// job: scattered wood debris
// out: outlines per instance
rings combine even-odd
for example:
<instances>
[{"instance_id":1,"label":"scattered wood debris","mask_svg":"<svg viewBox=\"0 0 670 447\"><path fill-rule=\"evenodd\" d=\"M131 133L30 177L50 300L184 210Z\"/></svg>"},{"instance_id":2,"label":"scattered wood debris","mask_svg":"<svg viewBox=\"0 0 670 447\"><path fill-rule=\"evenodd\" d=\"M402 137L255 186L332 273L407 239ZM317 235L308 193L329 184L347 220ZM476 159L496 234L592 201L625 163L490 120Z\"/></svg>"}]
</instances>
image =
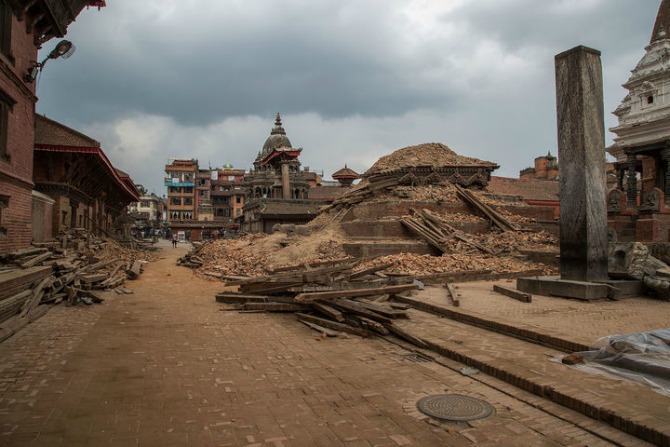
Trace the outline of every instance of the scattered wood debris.
<instances>
[{"instance_id":1,"label":"scattered wood debris","mask_svg":"<svg viewBox=\"0 0 670 447\"><path fill-rule=\"evenodd\" d=\"M4 340L23 327L46 313L48 306L63 303L69 306L79 304L90 305L104 301L97 291L114 289L124 284L125 280L137 278L141 272L142 264L152 257L149 253L124 247L112 239L99 238L84 229L75 228L63 233L52 241L41 243L35 243L30 247L0 256L0 341Z\"/></svg>"},{"instance_id":2,"label":"scattered wood debris","mask_svg":"<svg viewBox=\"0 0 670 447\"><path fill-rule=\"evenodd\" d=\"M233 305L235 309L242 311L290 312L296 314L297 319L316 331L331 337L341 331L365 337L375 334L388 335L402 332L392 324L394 319L407 318L406 308L393 308L386 300L400 293L408 293L420 287L409 278L369 278L369 274L375 269L360 269L361 260L343 260L338 262L331 262L306 270L301 266L296 266L292 269L285 267L280 272L267 276L229 281L227 285L238 286L238 292L223 292L216 294L217 302Z\"/></svg>"}]
</instances>

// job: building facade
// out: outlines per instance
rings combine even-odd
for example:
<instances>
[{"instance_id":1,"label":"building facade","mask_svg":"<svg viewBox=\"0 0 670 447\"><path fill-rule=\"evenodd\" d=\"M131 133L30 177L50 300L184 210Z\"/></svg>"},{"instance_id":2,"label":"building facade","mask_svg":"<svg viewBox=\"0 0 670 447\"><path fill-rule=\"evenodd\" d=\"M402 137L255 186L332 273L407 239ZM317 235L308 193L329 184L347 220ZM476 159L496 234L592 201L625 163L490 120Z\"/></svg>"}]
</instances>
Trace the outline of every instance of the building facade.
<instances>
[{"instance_id":1,"label":"building facade","mask_svg":"<svg viewBox=\"0 0 670 447\"><path fill-rule=\"evenodd\" d=\"M171 231L191 240L200 240L220 237L231 231L237 231L238 225L233 219L241 214L244 205L245 177L245 170L234 169L229 165L223 168L199 169L198 160L177 159L165 167L167 175L165 182L168 194L166 202L167 212L167 224Z\"/></svg>"},{"instance_id":2,"label":"building facade","mask_svg":"<svg viewBox=\"0 0 670 447\"><path fill-rule=\"evenodd\" d=\"M155 235L158 229L159 233L162 228L163 218L163 200L154 193L150 193L141 185L136 185L140 194L139 201L129 204L128 211L133 222L133 228L137 236L146 237Z\"/></svg>"},{"instance_id":3,"label":"building facade","mask_svg":"<svg viewBox=\"0 0 670 447\"><path fill-rule=\"evenodd\" d=\"M620 240L636 240L646 242L670 242L670 209L667 204L670 199L670 0L662 0L656 18L649 45L645 47L645 54L633 70L627 82L623 84L628 93L614 112L618 119L618 125L609 129L616 134L613 145L606 150L615 157L616 187L608 193L608 214L610 227L615 230Z\"/></svg>"},{"instance_id":4,"label":"building facade","mask_svg":"<svg viewBox=\"0 0 670 447\"><path fill-rule=\"evenodd\" d=\"M298 158L303 149L293 147L282 125L280 114L277 114L274 127L254 161L252 171L247 175L245 201L242 216L238 218L242 231L254 233L271 233L275 224L303 224L313 219L318 213L318 208L324 203L309 199L310 186L320 184L320 177L302 169Z\"/></svg>"},{"instance_id":5,"label":"building facade","mask_svg":"<svg viewBox=\"0 0 670 447\"><path fill-rule=\"evenodd\" d=\"M51 237L69 228L82 228L98 234L124 237L123 228L117 222L126 216L128 204L139 201L139 192L128 174L114 167L103 151L99 142L79 132L53 120L37 115L34 140L33 175L35 190L54 200L51 216ZM36 225L44 219L36 213L32 218Z\"/></svg>"},{"instance_id":6,"label":"building facade","mask_svg":"<svg viewBox=\"0 0 670 447\"><path fill-rule=\"evenodd\" d=\"M36 96L34 78L30 76L38 67L36 62L40 46L54 38L64 36L70 24L87 5L104 6L104 2L95 2L80 0L0 0L0 20L2 24L0 35L0 254L29 246L33 235L31 217L33 206L33 154ZM42 201L34 206L38 207L46 203Z\"/></svg>"}]
</instances>

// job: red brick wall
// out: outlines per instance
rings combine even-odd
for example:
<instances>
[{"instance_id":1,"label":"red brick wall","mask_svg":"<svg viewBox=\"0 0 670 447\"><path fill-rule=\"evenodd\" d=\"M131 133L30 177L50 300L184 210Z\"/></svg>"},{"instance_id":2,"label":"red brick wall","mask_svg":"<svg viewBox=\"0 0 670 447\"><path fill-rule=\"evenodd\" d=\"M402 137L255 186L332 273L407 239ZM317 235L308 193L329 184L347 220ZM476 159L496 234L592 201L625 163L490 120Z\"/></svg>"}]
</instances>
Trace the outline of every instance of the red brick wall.
<instances>
[{"instance_id":1,"label":"red brick wall","mask_svg":"<svg viewBox=\"0 0 670 447\"><path fill-rule=\"evenodd\" d=\"M8 136L7 147L10 160L0 160L0 195L9 196L9 207L2 210L0 226L7 228L7 234L0 237L0 254L20 249L29 245L32 237L31 224L32 198L32 175L34 132L34 115L35 107L34 84L25 84L22 79L30 64L37 59L37 49L33 42L33 35L26 33L26 21L19 22L14 18L12 22L12 33L11 52L14 58L13 63L2 54L0 63L9 67L14 75L0 74L0 90L17 102L11 108L8 119Z\"/></svg>"},{"instance_id":2,"label":"red brick wall","mask_svg":"<svg viewBox=\"0 0 670 447\"><path fill-rule=\"evenodd\" d=\"M52 237L53 203L40 197L33 197L32 208L32 239L36 242L43 242L51 239Z\"/></svg>"}]
</instances>

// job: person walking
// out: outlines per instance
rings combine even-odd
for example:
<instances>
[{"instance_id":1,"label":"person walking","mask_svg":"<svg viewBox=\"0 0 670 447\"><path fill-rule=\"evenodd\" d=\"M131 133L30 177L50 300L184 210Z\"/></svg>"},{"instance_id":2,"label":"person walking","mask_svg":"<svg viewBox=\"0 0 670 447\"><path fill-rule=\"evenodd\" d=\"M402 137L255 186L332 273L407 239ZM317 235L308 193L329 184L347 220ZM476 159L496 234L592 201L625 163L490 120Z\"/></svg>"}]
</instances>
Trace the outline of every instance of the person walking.
<instances>
[{"instance_id":1,"label":"person walking","mask_svg":"<svg viewBox=\"0 0 670 447\"><path fill-rule=\"evenodd\" d=\"M176 248L178 240L178 236L177 233L173 233L172 238L172 244L173 248Z\"/></svg>"}]
</instances>

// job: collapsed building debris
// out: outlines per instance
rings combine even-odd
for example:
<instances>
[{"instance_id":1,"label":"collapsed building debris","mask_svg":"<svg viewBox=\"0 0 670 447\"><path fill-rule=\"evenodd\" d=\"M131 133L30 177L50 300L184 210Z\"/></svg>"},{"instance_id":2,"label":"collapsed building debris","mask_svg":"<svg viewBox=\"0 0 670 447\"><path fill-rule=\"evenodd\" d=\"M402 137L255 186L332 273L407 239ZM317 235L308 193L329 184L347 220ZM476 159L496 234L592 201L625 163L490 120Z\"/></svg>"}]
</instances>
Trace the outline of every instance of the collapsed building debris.
<instances>
[{"instance_id":1,"label":"collapsed building debris","mask_svg":"<svg viewBox=\"0 0 670 447\"><path fill-rule=\"evenodd\" d=\"M298 320L315 330L326 336L336 336L341 331L365 337L375 334L388 335L392 333L402 338L405 333L393 324L393 320L399 318L407 318L406 311L389 306L386 302L397 294L418 289L421 285L408 278L393 278L375 275L384 265L374 268L364 268L360 260L348 259L323 263L319 267L310 268L302 264L283 268L278 272L272 275L229 281L228 285L237 286L239 290L235 292L224 292L216 294L216 301L232 305L233 310L248 311L293 312Z\"/></svg>"},{"instance_id":2,"label":"collapsed building debris","mask_svg":"<svg viewBox=\"0 0 670 447\"><path fill-rule=\"evenodd\" d=\"M99 238L84 229L74 228L62 233L52 241L37 243L32 247L6 254L0 257L0 341L4 340L26 325L45 314L49 306L64 303L69 306L80 303L88 305L105 301L97 292L116 288L123 285L126 279L135 279L140 275L143 263L150 259L151 255L145 251L138 251L125 248L112 239Z\"/></svg>"}]
</instances>

